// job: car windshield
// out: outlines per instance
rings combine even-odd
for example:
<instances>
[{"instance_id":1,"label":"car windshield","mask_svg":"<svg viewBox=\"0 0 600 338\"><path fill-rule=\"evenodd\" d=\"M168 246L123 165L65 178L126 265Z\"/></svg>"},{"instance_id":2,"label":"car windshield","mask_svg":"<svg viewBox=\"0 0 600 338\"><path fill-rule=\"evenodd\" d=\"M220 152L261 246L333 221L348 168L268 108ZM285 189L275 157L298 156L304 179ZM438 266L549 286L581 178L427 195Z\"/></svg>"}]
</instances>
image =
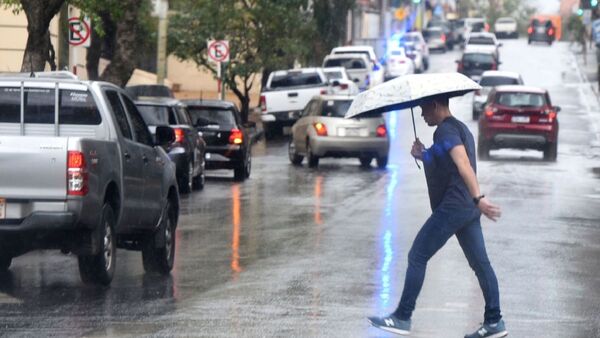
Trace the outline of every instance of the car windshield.
<instances>
[{"instance_id":1,"label":"car windshield","mask_svg":"<svg viewBox=\"0 0 600 338\"><path fill-rule=\"evenodd\" d=\"M499 93L496 97L496 103L504 106L511 107L541 107L545 105L544 95L536 93L527 93L513 92L511 93Z\"/></svg>"},{"instance_id":2,"label":"car windshield","mask_svg":"<svg viewBox=\"0 0 600 338\"><path fill-rule=\"evenodd\" d=\"M67 90L61 89L59 92L59 124L86 125L99 125L102 120L94 99L91 93L87 91ZM24 88L24 123L47 124L55 124L55 89L35 88ZM5 87L0 89L0 123L20 123L21 91L21 87Z\"/></svg>"},{"instance_id":3,"label":"car windshield","mask_svg":"<svg viewBox=\"0 0 600 338\"><path fill-rule=\"evenodd\" d=\"M326 76L327 76L328 80L332 80L343 79L343 75L341 71L329 71L325 72Z\"/></svg>"},{"instance_id":4,"label":"car windshield","mask_svg":"<svg viewBox=\"0 0 600 338\"><path fill-rule=\"evenodd\" d=\"M483 86L487 86L489 87L503 85L516 85L520 84L518 79L516 78L500 76L484 76L480 81L480 85Z\"/></svg>"},{"instance_id":5,"label":"car windshield","mask_svg":"<svg viewBox=\"0 0 600 338\"><path fill-rule=\"evenodd\" d=\"M187 107L194 126L218 125L222 127L232 127L236 125L236 122L234 113L231 109L227 109L214 107Z\"/></svg>"},{"instance_id":6,"label":"car windshield","mask_svg":"<svg viewBox=\"0 0 600 338\"><path fill-rule=\"evenodd\" d=\"M515 20L510 18L505 18L503 19L499 19L498 18L497 23L515 23Z\"/></svg>"},{"instance_id":7,"label":"car windshield","mask_svg":"<svg viewBox=\"0 0 600 338\"><path fill-rule=\"evenodd\" d=\"M321 116L332 117L344 117L350 106L352 102L351 100L325 100L322 105Z\"/></svg>"},{"instance_id":8,"label":"car windshield","mask_svg":"<svg viewBox=\"0 0 600 338\"><path fill-rule=\"evenodd\" d=\"M442 31L438 30L424 30L423 33L425 39L438 38L440 38L442 34Z\"/></svg>"},{"instance_id":9,"label":"car windshield","mask_svg":"<svg viewBox=\"0 0 600 338\"><path fill-rule=\"evenodd\" d=\"M307 73L297 72L288 72L287 74L279 75L275 75L272 79L270 86L270 88L279 88L294 87L314 85L318 85L323 83L318 73L314 72Z\"/></svg>"},{"instance_id":10,"label":"car windshield","mask_svg":"<svg viewBox=\"0 0 600 338\"><path fill-rule=\"evenodd\" d=\"M495 44L493 39L489 37L473 37L469 38L468 44L483 45L493 45Z\"/></svg>"},{"instance_id":11,"label":"car windshield","mask_svg":"<svg viewBox=\"0 0 600 338\"><path fill-rule=\"evenodd\" d=\"M329 59L325 62L324 67L343 67L347 69L366 69L367 65L365 64L364 60L356 58L336 58L334 59Z\"/></svg>"},{"instance_id":12,"label":"car windshield","mask_svg":"<svg viewBox=\"0 0 600 338\"><path fill-rule=\"evenodd\" d=\"M137 107L147 125L152 126L169 125L173 125L177 124L174 112L169 106L149 105L137 105Z\"/></svg>"},{"instance_id":13,"label":"car windshield","mask_svg":"<svg viewBox=\"0 0 600 338\"><path fill-rule=\"evenodd\" d=\"M480 53L468 53L463 55L463 62L485 63L494 63L494 58L492 54Z\"/></svg>"},{"instance_id":14,"label":"car windshield","mask_svg":"<svg viewBox=\"0 0 600 338\"><path fill-rule=\"evenodd\" d=\"M334 53L335 55L344 54L364 54L367 58L368 60L370 57L370 55L368 51L350 50L346 51L335 51Z\"/></svg>"}]
</instances>

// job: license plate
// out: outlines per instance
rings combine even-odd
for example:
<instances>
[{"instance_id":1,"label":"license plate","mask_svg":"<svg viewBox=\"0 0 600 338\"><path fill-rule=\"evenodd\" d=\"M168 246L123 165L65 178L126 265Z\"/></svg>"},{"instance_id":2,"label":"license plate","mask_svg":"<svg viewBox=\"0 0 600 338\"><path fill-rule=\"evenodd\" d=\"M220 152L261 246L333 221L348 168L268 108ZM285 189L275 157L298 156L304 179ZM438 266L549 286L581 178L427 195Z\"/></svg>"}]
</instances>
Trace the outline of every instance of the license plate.
<instances>
[{"instance_id":1,"label":"license plate","mask_svg":"<svg viewBox=\"0 0 600 338\"><path fill-rule=\"evenodd\" d=\"M528 116L512 116L511 121L514 123L529 123L530 121L530 117Z\"/></svg>"},{"instance_id":2,"label":"license plate","mask_svg":"<svg viewBox=\"0 0 600 338\"><path fill-rule=\"evenodd\" d=\"M0 219L5 219L6 217L6 200L4 198L0 198Z\"/></svg>"},{"instance_id":3,"label":"license plate","mask_svg":"<svg viewBox=\"0 0 600 338\"><path fill-rule=\"evenodd\" d=\"M360 129L356 128L345 128L345 135L348 136L359 136L360 134Z\"/></svg>"},{"instance_id":4,"label":"license plate","mask_svg":"<svg viewBox=\"0 0 600 338\"><path fill-rule=\"evenodd\" d=\"M545 28L543 27L538 27L536 30L537 33L545 33Z\"/></svg>"}]
</instances>

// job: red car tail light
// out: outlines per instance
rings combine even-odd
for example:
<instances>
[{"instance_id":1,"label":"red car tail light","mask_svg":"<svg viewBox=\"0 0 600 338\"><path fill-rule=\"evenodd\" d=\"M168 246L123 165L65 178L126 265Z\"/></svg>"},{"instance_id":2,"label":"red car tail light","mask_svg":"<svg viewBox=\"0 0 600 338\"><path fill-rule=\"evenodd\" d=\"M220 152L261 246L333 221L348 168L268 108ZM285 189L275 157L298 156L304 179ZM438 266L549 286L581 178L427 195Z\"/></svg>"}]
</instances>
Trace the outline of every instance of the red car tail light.
<instances>
[{"instance_id":1,"label":"red car tail light","mask_svg":"<svg viewBox=\"0 0 600 338\"><path fill-rule=\"evenodd\" d=\"M326 136L328 135L326 126L322 123L319 122L315 123L313 125L318 136Z\"/></svg>"},{"instance_id":2,"label":"red car tail light","mask_svg":"<svg viewBox=\"0 0 600 338\"><path fill-rule=\"evenodd\" d=\"M177 143L181 144L184 140L184 133L183 129L179 128L174 128L175 138L175 143Z\"/></svg>"},{"instance_id":3,"label":"red car tail light","mask_svg":"<svg viewBox=\"0 0 600 338\"><path fill-rule=\"evenodd\" d=\"M67 194L74 196L83 196L87 194L88 190L88 176L86 170L86 164L84 156L82 152L78 151L68 151L67 170Z\"/></svg>"},{"instance_id":4,"label":"red car tail light","mask_svg":"<svg viewBox=\"0 0 600 338\"><path fill-rule=\"evenodd\" d=\"M442 34L441 37L442 42L444 42L445 43L447 38L445 34Z\"/></svg>"},{"instance_id":5,"label":"red car tail light","mask_svg":"<svg viewBox=\"0 0 600 338\"><path fill-rule=\"evenodd\" d=\"M265 113L267 110L266 101L266 97L265 95L261 95L260 98L260 107L262 112Z\"/></svg>"},{"instance_id":6,"label":"red car tail light","mask_svg":"<svg viewBox=\"0 0 600 338\"><path fill-rule=\"evenodd\" d=\"M485 112L485 116L488 118L492 118L497 111L498 110L494 107L486 107Z\"/></svg>"},{"instance_id":7,"label":"red car tail light","mask_svg":"<svg viewBox=\"0 0 600 338\"><path fill-rule=\"evenodd\" d=\"M379 137L386 137L387 133L387 130L385 125L383 124L381 125L379 125L376 129L376 136Z\"/></svg>"},{"instance_id":8,"label":"red car tail light","mask_svg":"<svg viewBox=\"0 0 600 338\"><path fill-rule=\"evenodd\" d=\"M235 144L237 145L242 144L243 140L243 134L239 129L235 128L230 131L229 142L231 144Z\"/></svg>"},{"instance_id":9,"label":"red car tail light","mask_svg":"<svg viewBox=\"0 0 600 338\"><path fill-rule=\"evenodd\" d=\"M552 28L551 27L548 31L548 35L551 36L554 34L554 29Z\"/></svg>"}]
</instances>

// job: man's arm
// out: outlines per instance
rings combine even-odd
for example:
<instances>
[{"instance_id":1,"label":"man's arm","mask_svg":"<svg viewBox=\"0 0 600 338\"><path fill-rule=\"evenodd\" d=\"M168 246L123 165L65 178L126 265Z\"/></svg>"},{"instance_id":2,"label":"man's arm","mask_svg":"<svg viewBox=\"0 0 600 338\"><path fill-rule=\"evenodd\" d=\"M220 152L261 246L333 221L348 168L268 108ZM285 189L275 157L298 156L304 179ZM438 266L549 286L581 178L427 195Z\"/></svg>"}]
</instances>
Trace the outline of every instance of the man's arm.
<instances>
[{"instance_id":1,"label":"man's arm","mask_svg":"<svg viewBox=\"0 0 600 338\"><path fill-rule=\"evenodd\" d=\"M450 150L450 155L466 185L472 197L477 197L481 194L477 178L468 158L464 145L461 144L454 147ZM477 205L480 210L485 216L494 221L502 215L499 207L492 204L485 198L482 198Z\"/></svg>"}]
</instances>

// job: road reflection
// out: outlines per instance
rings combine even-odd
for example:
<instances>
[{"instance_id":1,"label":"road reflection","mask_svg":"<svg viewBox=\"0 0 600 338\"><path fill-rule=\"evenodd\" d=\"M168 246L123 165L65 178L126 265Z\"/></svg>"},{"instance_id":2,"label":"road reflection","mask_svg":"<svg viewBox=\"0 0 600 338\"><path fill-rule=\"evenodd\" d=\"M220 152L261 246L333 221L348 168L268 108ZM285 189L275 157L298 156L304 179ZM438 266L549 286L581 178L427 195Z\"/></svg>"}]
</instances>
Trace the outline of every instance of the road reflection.
<instances>
[{"instance_id":1,"label":"road reflection","mask_svg":"<svg viewBox=\"0 0 600 338\"><path fill-rule=\"evenodd\" d=\"M314 222L318 225L322 225L323 221L321 215L321 202L322 190L323 176L319 175L320 176L317 176L315 180L314 193L314 199L315 203L314 210Z\"/></svg>"},{"instance_id":2,"label":"road reflection","mask_svg":"<svg viewBox=\"0 0 600 338\"><path fill-rule=\"evenodd\" d=\"M232 193L232 223L233 227L232 236L232 242L231 247L232 251L231 260L231 267L233 274L233 279L237 280L242 269L240 265L240 256L239 252L240 242L240 234L241 220L240 212L241 207L240 204L240 184L235 184L231 187Z\"/></svg>"}]
</instances>

